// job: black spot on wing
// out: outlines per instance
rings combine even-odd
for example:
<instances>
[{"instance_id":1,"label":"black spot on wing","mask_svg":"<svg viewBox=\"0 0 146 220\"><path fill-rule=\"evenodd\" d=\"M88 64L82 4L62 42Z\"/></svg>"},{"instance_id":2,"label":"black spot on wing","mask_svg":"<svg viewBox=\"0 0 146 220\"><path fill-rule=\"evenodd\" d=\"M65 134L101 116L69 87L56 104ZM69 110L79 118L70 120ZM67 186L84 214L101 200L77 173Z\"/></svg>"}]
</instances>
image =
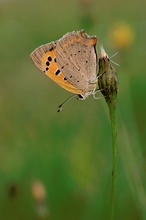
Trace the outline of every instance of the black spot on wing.
<instances>
[{"instance_id":1,"label":"black spot on wing","mask_svg":"<svg viewBox=\"0 0 146 220\"><path fill-rule=\"evenodd\" d=\"M58 69L55 73L56 76L60 74L58 73L62 72Z\"/></svg>"},{"instance_id":2,"label":"black spot on wing","mask_svg":"<svg viewBox=\"0 0 146 220\"><path fill-rule=\"evenodd\" d=\"M51 47L50 50L51 51L55 48L53 47Z\"/></svg>"},{"instance_id":3,"label":"black spot on wing","mask_svg":"<svg viewBox=\"0 0 146 220\"><path fill-rule=\"evenodd\" d=\"M50 65L49 61L47 61L46 64L48 67Z\"/></svg>"},{"instance_id":4,"label":"black spot on wing","mask_svg":"<svg viewBox=\"0 0 146 220\"><path fill-rule=\"evenodd\" d=\"M49 63L50 62L52 61L52 57L50 55L48 58Z\"/></svg>"}]
</instances>

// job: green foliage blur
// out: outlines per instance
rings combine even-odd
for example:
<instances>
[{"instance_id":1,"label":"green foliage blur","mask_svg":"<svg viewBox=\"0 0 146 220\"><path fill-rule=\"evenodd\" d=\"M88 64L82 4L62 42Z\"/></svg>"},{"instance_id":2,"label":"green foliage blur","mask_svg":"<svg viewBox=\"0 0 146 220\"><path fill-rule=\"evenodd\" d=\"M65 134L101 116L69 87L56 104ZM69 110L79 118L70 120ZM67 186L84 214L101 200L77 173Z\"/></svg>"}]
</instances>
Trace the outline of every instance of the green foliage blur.
<instances>
[{"instance_id":1,"label":"green foliage blur","mask_svg":"<svg viewBox=\"0 0 146 220\"><path fill-rule=\"evenodd\" d=\"M62 89L39 71L31 61L29 55L38 46L58 39L68 32L85 29L88 35L98 35L98 39L97 51L103 45L109 57L118 52L120 53L111 59L120 65L120 67L113 64L117 71L119 77L120 87L117 103L118 131L118 172L116 206L116 220L146 220L146 106L145 102L146 88L146 4L146 0L134 1L121 1L71 0L44 0L40 1L34 0L0 0L0 220L96 220L109 220L111 187L112 157L111 129L107 106L103 98L97 101L90 97L84 101L78 101L74 99L67 104L61 112L57 114L57 106L70 96L68 92Z\"/></svg>"}]
</instances>

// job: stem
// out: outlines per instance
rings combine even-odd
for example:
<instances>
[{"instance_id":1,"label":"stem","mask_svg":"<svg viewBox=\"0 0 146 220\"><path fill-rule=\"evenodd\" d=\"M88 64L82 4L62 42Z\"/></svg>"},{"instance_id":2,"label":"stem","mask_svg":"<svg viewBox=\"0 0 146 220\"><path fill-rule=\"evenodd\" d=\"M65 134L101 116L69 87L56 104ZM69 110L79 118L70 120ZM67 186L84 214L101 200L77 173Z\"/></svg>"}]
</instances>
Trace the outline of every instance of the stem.
<instances>
[{"instance_id":1,"label":"stem","mask_svg":"<svg viewBox=\"0 0 146 220\"><path fill-rule=\"evenodd\" d=\"M113 153L113 162L112 179L112 183L111 200L111 220L113 220L114 219L115 209L116 190L116 185L117 169L117 127L116 110L116 100L110 99L111 100L106 100L108 105L111 122L112 136Z\"/></svg>"},{"instance_id":2,"label":"stem","mask_svg":"<svg viewBox=\"0 0 146 220\"><path fill-rule=\"evenodd\" d=\"M101 49L101 53L99 61L99 70L98 74L99 78L98 81L99 89L101 89L101 92L104 96L108 106L109 110L110 117L111 121L112 137L113 153L113 162L112 181L111 200L111 220L114 220L115 208L116 190L116 186L117 166L117 128L116 109L116 99L119 88L118 79L117 74L115 70L112 66L110 60L107 55L104 49L102 47Z\"/></svg>"}]
</instances>

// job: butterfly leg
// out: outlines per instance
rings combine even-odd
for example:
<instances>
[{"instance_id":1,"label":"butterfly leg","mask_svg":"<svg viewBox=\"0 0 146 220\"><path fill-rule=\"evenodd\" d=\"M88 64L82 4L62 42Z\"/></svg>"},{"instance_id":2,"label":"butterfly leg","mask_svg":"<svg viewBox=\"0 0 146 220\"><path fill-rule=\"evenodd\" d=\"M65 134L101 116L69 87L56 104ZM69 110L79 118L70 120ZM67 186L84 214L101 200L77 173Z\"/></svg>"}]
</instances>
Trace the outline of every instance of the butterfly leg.
<instances>
[{"instance_id":1,"label":"butterfly leg","mask_svg":"<svg viewBox=\"0 0 146 220\"><path fill-rule=\"evenodd\" d=\"M101 96L99 97L94 96L99 92L100 92L104 89L99 89L95 88L92 94L94 99L96 99L97 100L102 98Z\"/></svg>"}]
</instances>

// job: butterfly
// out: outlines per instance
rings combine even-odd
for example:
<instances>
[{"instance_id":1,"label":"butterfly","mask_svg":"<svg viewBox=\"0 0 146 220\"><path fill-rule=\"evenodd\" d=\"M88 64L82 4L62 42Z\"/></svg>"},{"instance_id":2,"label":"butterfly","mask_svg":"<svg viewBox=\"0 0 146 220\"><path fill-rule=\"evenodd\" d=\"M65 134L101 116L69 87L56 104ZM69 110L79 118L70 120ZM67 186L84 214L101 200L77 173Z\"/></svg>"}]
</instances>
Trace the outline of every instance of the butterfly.
<instances>
[{"instance_id":1,"label":"butterfly","mask_svg":"<svg viewBox=\"0 0 146 220\"><path fill-rule=\"evenodd\" d=\"M96 49L97 40L98 40L96 36L88 36L83 29L79 31L74 31L66 34L60 39L43 45L37 48L32 52L30 56L35 66L45 74L51 79L59 85L70 92L76 94L80 100L84 100L90 95L95 95L98 81L97 77L98 61Z\"/></svg>"}]
</instances>

